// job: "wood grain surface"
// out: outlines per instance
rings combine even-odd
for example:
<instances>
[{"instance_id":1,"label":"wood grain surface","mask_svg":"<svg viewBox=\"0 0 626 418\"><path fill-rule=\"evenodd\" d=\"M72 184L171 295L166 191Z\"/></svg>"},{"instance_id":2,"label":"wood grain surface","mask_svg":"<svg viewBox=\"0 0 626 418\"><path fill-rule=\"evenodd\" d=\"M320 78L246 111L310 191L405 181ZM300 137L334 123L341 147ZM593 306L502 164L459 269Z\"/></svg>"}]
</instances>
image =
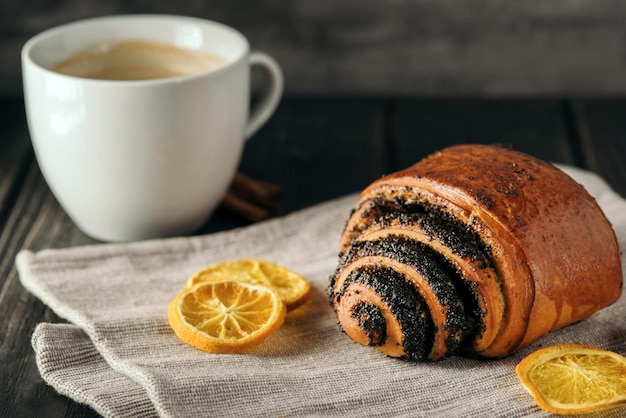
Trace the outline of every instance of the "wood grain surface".
<instances>
[{"instance_id":1,"label":"wood grain surface","mask_svg":"<svg viewBox=\"0 0 626 418\"><path fill-rule=\"evenodd\" d=\"M245 175L279 184L283 190L282 213L289 213L316 203L357 191L383 174L405 166L446 145L463 142L504 143L551 161L576 165L600 173L614 189L626 197L626 100L559 101L549 100L434 100L293 96L284 99L274 117L246 146L240 169ZM30 340L34 327L42 321L57 322L61 320L20 285L14 264L15 255L22 249L39 250L97 243L78 231L54 198L41 175L30 145L21 99L0 99L0 108L4 117L0 126L0 365L0 417L74 417L97 416L91 409L56 393L39 377ZM218 211L199 233L219 231L246 225L245 221L225 211Z\"/></svg>"}]
</instances>

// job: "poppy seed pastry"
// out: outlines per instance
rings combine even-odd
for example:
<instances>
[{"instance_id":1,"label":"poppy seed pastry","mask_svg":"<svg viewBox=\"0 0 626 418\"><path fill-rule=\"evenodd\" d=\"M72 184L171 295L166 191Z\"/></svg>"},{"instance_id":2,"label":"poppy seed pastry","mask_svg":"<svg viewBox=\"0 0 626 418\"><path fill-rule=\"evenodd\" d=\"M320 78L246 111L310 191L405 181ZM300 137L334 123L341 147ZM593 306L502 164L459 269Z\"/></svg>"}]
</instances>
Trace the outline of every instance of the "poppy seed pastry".
<instances>
[{"instance_id":1,"label":"poppy seed pastry","mask_svg":"<svg viewBox=\"0 0 626 418\"><path fill-rule=\"evenodd\" d=\"M338 267L330 279L329 298L342 330L356 342L375 347L387 355L415 361L437 360L454 353L489 358L507 356L552 331L585 318L616 301L621 294L623 280L620 249L613 229L593 197L579 184L558 168L531 156L505 148L483 145L457 145L432 154L409 168L383 177L363 190L348 220L340 242Z\"/></svg>"}]
</instances>

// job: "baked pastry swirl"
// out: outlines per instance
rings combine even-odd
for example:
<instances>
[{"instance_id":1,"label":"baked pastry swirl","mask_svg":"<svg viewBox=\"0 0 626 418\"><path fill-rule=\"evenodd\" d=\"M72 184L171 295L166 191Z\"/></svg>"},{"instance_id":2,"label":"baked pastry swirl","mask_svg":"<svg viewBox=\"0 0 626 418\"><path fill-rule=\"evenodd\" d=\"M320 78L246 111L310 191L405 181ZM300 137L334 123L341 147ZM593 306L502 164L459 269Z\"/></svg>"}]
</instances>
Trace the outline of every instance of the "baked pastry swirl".
<instances>
[{"instance_id":1,"label":"baked pastry swirl","mask_svg":"<svg viewBox=\"0 0 626 418\"><path fill-rule=\"evenodd\" d=\"M329 298L344 332L358 343L375 347L387 355L417 361L436 360L453 353L489 358L509 355L551 331L585 318L616 301L621 294L623 281L620 250L614 231L597 203L582 187L560 169L531 156L505 148L483 145L458 145L440 151L406 169L377 180L362 192L348 220L340 242L338 268L330 278Z\"/></svg>"}]
</instances>

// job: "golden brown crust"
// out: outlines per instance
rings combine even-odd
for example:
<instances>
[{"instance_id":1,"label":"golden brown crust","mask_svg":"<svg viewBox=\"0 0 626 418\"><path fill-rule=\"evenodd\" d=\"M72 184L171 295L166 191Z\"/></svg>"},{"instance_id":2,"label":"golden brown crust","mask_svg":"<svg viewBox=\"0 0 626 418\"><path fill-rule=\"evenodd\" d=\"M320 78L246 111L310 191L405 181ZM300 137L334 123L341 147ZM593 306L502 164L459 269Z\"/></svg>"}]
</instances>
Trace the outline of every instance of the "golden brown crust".
<instances>
[{"instance_id":1,"label":"golden brown crust","mask_svg":"<svg viewBox=\"0 0 626 418\"><path fill-rule=\"evenodd\" d=\"M364 210L386 201L400 202L404 205L418 204L434 207L471 228L488 249L499 283L479 290L492 303L500 298L502 306L484 308L497 311L488 313L487 334L494 334L493 327L497 327L497 334L484 344L474 342L469 350L480 356L497 357L508 355L551 331L585 318L618 299L622 288L621 256L616 236L605 216L593 198L579 184L553 165L513 150L483 145L458 145L438 152L406 169L382 178L364 189L341 239L340 252L344 253L360 235L378 229L363 217ZM502 317L498 325L493 322L494 315ZM483 292L502 292L495 296Z\"/></svg>"}]
</instances>

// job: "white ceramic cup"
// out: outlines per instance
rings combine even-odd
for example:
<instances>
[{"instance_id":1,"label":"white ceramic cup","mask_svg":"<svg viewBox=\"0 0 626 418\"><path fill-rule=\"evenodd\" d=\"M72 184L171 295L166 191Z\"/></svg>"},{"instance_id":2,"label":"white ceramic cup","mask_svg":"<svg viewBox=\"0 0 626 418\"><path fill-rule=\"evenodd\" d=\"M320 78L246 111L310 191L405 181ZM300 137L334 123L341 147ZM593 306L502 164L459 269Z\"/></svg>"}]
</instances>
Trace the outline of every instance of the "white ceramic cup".
<instances>
[{"instance_id":1,"label":"white ceramic cup","mask_svg":"<svg viewBox=\"0 0 626 418\"><path fill-rule=\"evenodd\" d=\"M196 230L205 223L221 200L238 166L245 141L269 119L279 103L283 88L282 73L277 63L264 53L250 51L249 43L241 33L220 23L190 17L157 15L128 15L88 19L50 29L30 39L22 49L23 80L28 125L37 160L45 179L61 205L80 229L90 236L105 241L128 241L187 234ZM228 64L216 70L180 77L133 81L98 80L64 75L50 70L55 63L96 42L126 40L140 39L172 44L181 48L203 50L226 58ZM250 69L256 64L267 72L268 88L250 114Z\"/></svg>"}]
</instances>

